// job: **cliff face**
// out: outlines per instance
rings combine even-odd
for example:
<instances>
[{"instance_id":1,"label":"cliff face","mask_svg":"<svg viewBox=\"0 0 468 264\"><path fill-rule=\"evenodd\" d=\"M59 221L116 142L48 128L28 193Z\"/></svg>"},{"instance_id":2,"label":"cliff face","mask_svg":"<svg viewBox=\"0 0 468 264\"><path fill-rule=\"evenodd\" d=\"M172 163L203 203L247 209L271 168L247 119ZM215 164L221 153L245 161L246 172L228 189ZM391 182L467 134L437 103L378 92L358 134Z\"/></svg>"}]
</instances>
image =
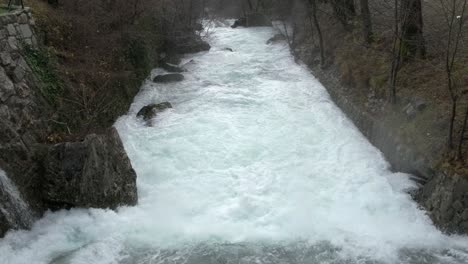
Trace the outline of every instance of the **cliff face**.
<instances>
[{"instance_id":1,"label":"cliff face","mask_svg":"<svg viewBox=\"0 0 468 264\"><path fill-rule=\"evenodd\" d=\"M30 9L8 12L0 17L0 168L6 172L0 175L0 237L11 228L28 228L35 217L39 217L46 209L60 209L74 207L95 207L112 208L126 204L134 205L137 201L136 176L117 133L113 128L100 135L89 135L83 142L65 143L55 145L47 144L47 138L51 133L54 122L54 108L47 99L50 92L34 68L38 65L31 65L30 54L39 48L34 28L35 22L31 15Z\"/></svg>"}]
</instances>

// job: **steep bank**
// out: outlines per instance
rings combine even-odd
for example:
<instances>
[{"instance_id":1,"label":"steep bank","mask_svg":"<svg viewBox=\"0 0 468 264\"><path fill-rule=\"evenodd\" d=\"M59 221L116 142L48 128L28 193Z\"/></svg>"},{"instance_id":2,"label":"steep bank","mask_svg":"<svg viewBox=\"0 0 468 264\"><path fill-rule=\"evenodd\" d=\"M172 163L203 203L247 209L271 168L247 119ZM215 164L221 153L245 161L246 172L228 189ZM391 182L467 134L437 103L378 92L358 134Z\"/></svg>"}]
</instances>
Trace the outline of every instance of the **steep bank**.
<instances>
[{"instance_id":1,"label":"steep bank","mask_svg":"<svg viewBox=\"0 0 468 264\"><path fill-rule=\"evenodd\" d=\"M74 208L115 208L125 205L137 204L136 176L117 132L112 126L116 119L127 111L133 99L150 70L161 62L160 54L167 51L173 59L179 53L194 51L198 49L210 49L189 27L186 39L182 48L176 45L167 48L163 45L166 40L150 35L144 35L144 31L136 31L136 35L128 34L112 47L105 46L112 53L99 53L103 47L92 36L79 34L70 27L83 25L82 17L64 16L66 10L52 8L44 2L33 2L34 9L16 10L0 15L0 53L1 57L0 78L0 169L2 173L0 179L0 238L10 229L20 229L27 228L46 211ZM115 36L117 28L101 34L103 38ZM75 45L79 42L89 46Z\"/></svg>"},{"instance_id":2,"label":"steep bank","mask_svg":"<svg viewBox=\"0 0 468 264\"><path fill-rule=\"evenodd\" d=\"M333 46L338 42L330 40L331 36L326 36L331 45L326 49L327 56L325 66L320 66L319 51L316 41L307 28L296 27L291 45L292 51L296 58L306 64L327 89L335 102L347 115L375 147L379 148L392 165L394 170L413 174L421 187L414 197L427 211L433 222L446 232L468 234L468 175L463 164L452 164L447 162L447 133L448 121L446 113L447 102L440 103L441 98L425 93L421 94L412 90L402 89L399 99L396 104L390 104L379 92L386 87L385 65L374 63L375 51L359 45L351 45ZM330 31L337 34L336 38L344 38L352 42L352 36L336 28ZM367 55L370 65L365 65ZM381 67L385 67L382 75Z\"/></svg>"},{"instance_id":3,"label":"steep bank","mask_svg":"<svg viewBox=\"0 0 468 264\"><path fill-rule=\"evenodd\" d=\"M56 92L45 77L50 77L48 71L54 70L39 64L37 59L44 48L38 41L34 21L29 8L0 15L0 53L1 57L0 78L0 168L6 172L1 171L0 184L0 236L10 229L28 228L45 210L75 207L112 207L127 204L136 204L136 176L124 151L120 139L115 130L103 133L103 136L91 135L84 141L71 144L50 144L47 139L54 130L53 121L57 109L48 100ZM92 136L97 140L91 140Z\"/></svg>"}]
</instances>

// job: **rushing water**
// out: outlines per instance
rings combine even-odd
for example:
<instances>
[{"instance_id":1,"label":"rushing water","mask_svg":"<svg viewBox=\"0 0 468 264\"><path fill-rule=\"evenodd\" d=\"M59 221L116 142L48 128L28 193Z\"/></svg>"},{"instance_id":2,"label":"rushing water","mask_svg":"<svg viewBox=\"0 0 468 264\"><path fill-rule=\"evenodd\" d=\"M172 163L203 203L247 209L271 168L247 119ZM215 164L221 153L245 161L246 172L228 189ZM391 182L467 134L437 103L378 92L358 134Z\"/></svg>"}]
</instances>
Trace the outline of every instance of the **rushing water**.
<instances>
[{"instance_id":1,"label":"rushing water","mask_svg":"<svg viewBox=\"0 0 468 264\"><path fill-rule=\"evenodd\" d=\"M16 228L28 226L31 224L34 218L26 202L22 198L19 191L16 187L8 177L4 171L0 169L0 212L5 218L6 222L10 223L11 226Z\"/></svg>"},{"instance_id":2,"label":"rushing water","mask_svg":"<svg viewBox=\"0 0 468 264\"><path fill-rule=\"evenodd\" d=\"M295 64L285 44L265 45L266 40L275 33L271 28L236 29L218 28L210 38L213 47L210 52L197 54L186 59L188 71L184 82L164 85L146 84L128 113L116 123L137 174L140 199L138 207L122 208L117 212L101 210L76 210L51 213L35 224L32 230L12 232L0 242L0 263L29 263L79 264L100 263L227 264L244 263L468 263L468 238L443 236L405 191L413 187L406 174L392 173L380 152L374 148L332 102L323 86L303 66ZM136 113L144 104L170 101L175 107L153 119L154 127L145 127L142 121L135 118ZM234 48L234 52L224 51L226 47Z\"/></svg>"}]
</instances>

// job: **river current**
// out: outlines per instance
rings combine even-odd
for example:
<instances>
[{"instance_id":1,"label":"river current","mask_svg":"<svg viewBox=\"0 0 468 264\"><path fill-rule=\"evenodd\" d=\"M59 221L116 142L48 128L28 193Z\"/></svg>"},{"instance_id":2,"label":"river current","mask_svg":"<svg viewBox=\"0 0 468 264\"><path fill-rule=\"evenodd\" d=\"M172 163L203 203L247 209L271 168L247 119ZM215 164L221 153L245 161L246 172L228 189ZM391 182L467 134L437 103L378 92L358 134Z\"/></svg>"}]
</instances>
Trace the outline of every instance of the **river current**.
<instances>
[{"instance_id":1,"label":"river current","mask_svg":"<svg viewBox=\"0 0 468 264\"><path fill-rule=\"evenodd\" d=\"M112 264L200 264L361 263L468 263L468 238L442 235L407 192L416 186L406 174L390 172L389 165L380 152L372 146L331 100L326 90L305 66L295 63L285 42L267 46L266 41L276 33L272 28L240 28L218 27L210 34L211 51L184 57L186 72L184 82L163 85L146 82L127 114L115 123L138 176L139 205L115 210L80 209L49 213L29 231L10 232L0 243L0 264ZM149 128L134 115L146 104L170 101L174 108L158 115ZM164 72L156 68L153 75Z\"/></svg>"}]
</instances>

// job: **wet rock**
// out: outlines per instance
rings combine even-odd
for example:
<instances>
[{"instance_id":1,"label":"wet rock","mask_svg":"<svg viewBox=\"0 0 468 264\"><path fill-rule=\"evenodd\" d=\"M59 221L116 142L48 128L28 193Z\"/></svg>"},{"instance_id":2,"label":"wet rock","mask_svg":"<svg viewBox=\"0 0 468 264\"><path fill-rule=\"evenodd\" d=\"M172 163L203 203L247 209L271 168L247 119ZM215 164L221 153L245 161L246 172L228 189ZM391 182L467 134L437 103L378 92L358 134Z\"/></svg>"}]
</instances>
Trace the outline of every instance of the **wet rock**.
<instances>
[{"instance_id":1,"label":"wet rock","mask_svg":"<svg viewBox=\"0 0 468 264\"><path fill-rule=\"evenodd\" d=\"M193 28L194 30L198 31L202 31L204 28L202 24L200 23L194 23Z\"/></svg>"},{"instance_id":2,"label":"wet rock","mask_svg":"<svg viewBox=\"0 0 468 264\"><path fill-rule=\"evenodd\" d=\"M144 121L148 121L152 119L157 116L157 114L162 112L173 107L172 106L169 102L162 102L164 103L156 104L152 104L144 107L138 112L137 117L139 117L143 118Z\"/></svg>"},{"instance_id":3,"label":"wet rock","mask_svg":"<svg viewBox=\"0 0 468 264\"><path fill-rule=\"evenodd\" d=\"M233 52L233 49L228 47L223 49L224 51L228 51Z\"/></svg>"},{"instance_id":4,"label":"wet rock","mask_svg":"<svg viewBox=\"0 0 468 264\"><path fill-rule=\"evenodd\" d=\"M421 188L416 198L427 210L432 220L445 231L449 233L468 234L468 179L466 175L462 175L446 172L441 172L436 175L426 184Z\"/></svg>"},{"instance_id":5,"label":"wet rock","mask_svg":"<svg viewBox=\"0 0 468 264\"><path fill-rule=\"evenodd\" d=\"M181 55L173 53L167 54L169 53L164 53L160 54L160 64L168 63L169 64L178 65L180 64L182 60Z\"/></svg>"},{"instance_id":6,"label":"wet rock","mask_svg":"<svg viewBox=\"0 0 468 264\"><path fill-rule=\"evenodd\" d=\"M271 27L272 25L271 21L265 15L258 13L253 13L246 15L246 16L235 21L235 23L231 26L232 28L243 27Z\"/></svg>"},{"instance_id":7,"label":"wet rock","mask_svg":"<svg viewBox=\"0 0 468 264\"><path fill-rule=\"evenodd\" d=\"M175 65L170 63L163 62L161 65L161 67L165 70L169 72L175 73L179 73L187 71L181 67Z\"/></svg>"},{"instance_id":8,"label":"wet rock","mask_svg":"<svg viewBox=\"0 0 468 264\"><path fill-rule=\"evenodd\" d=\"M204 51L209 51L211 48L211 46L199 36L194 34L183 34L185 35L176 36L174 39L166 41L165 48L169 53L174 54L179 54L196 53Z\"/></svg>"},{"instance_id":9,"label":"wet rock","mask_svg":"<svg viewBox=\"0 0 468 264\"><path fill-rule=\"evenodd\" d=\"M403 108L403 112L408 118L409 119L413 119L418 113L423 111L427 106L427 104L423 99L419 98L412 98L407 105Z\"/></svg>"},{"instance_id":10,"label":"wet rock","mask_svg":"<svg viewBox=\"0 0 468 264\"><path fill-rule=\"evenodd\" d=\"M25 203L18 190L15 186L2 170L0 168L0 238L10 229L24 229L30 227L34 219L33 215L27 204Z\"/></svg>"},{"instance_id":11,"label":"wet rock","mask_svg":"<svg viewBox=\"0 0 468 264\"><path fill-rule=\"evenodd\" d=\"M103 134L98 135L94 134L88 135L83 142L63 143L52 146L48 149L44 163L45 172L42 179L43 185L43 200L47 208L58 209L77 207L108 208L114 209L124 205L136 205L137 199L136 174L132 167L119 136L115 128L110 128Z\"/></svg>"},{"instance_id":12,"label":"wet rock","mask_svg":"<svg viewBox=\"0 0 468 264\"><path fill-rule=\"evenodd\" d=\"M269 39L266 44L268 44L268 45L283 41L287 40L286 39L286 37L282 34L276 34L276 35Z\"/></svg>"},{"instance_id":13,"label":"wet rock","mask_svg":"<svg viewBox=\"0 0 468 264\"><path fill-rule=\"evenodd\" d=\"M181 74L177 73L173 73L171 74L159 75L154 78L153 81L153 82L158 83L166 83L175 82L179 82L184 80L184 76Z\"/></svg>"}]
</instances>

